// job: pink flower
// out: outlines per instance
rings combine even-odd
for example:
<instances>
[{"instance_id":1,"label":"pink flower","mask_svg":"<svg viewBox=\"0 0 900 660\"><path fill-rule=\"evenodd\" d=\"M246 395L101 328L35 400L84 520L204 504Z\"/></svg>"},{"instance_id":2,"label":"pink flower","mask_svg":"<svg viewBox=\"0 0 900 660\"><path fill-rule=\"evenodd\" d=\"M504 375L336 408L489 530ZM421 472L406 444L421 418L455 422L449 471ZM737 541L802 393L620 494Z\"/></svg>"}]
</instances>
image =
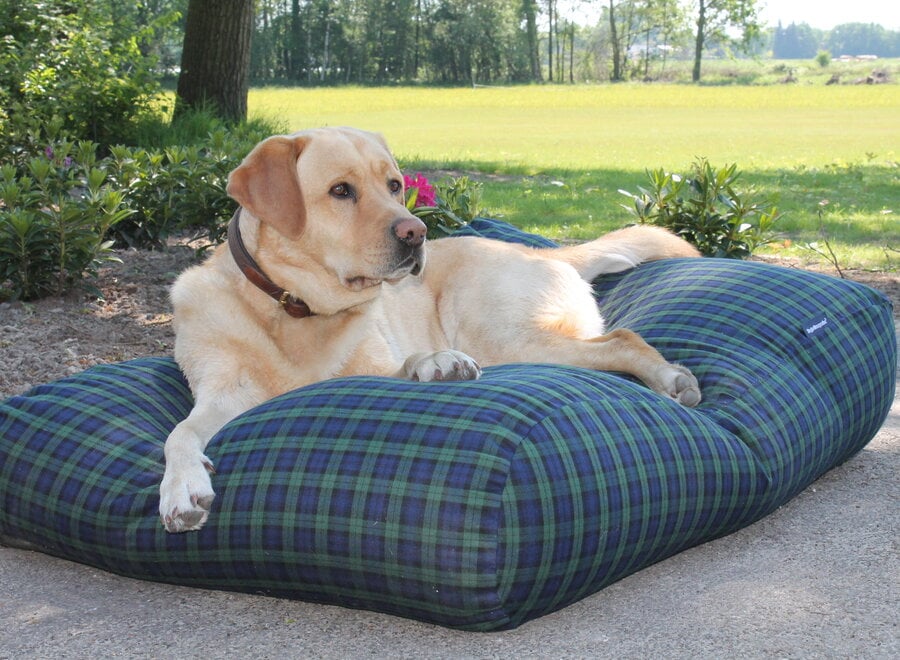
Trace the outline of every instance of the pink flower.
<instances>
[{"instance_id":1,"label":"pink flower","mask_svg":"<svg viewBox=\"0 0 900 660\"><path fill-rule=\"evenodd\" d=\"M418 192L415 203L415 207L424 206L435 206L436 198L434 187L429 182L421 173L417 173L414 178L408 175L404 175L404 185L408 194L411 189L416 188Z\"/></svg>"}]
</instances>

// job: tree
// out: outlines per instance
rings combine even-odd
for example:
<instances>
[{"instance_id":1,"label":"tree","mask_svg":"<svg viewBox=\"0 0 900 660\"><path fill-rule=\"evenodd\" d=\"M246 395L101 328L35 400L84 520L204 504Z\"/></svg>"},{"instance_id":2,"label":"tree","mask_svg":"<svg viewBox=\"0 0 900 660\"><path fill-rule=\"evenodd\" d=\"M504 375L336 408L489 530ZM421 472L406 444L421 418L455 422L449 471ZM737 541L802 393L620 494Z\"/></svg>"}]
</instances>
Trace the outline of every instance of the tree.
<instances>
[{"instance_id":1,"label":"tree","mask_svg":"<svg viewBox=\"0 0 900 660\"><path fill-rule=\"evenodd\" d=\"M439 0L433 3L427 19L428 62L432 80L448 83L474 84L522 78L529 67L526 53L521 46L524 42L519 25L522 9L520 0Z\"/></svg>"},{"instance_id":2,"label":"tree","mask_svg":"<svg viewBox=\"0 0 900 660\"><path fill-rule=\"evenodd\" d=\"M799 24L791 23L786 29L779 23L773 35L773 57L780 59L809 59L815 56L821 45L821 38L808 24L804 23Z\"/></svg>"},{"instance_id":3,"label":"tree","mask_svg":"<svg viewBox=\"0 0 900 660\"><path fill-rule=\"evenodd\" d=\"M610 76L610 81L617 82L625 80L628 74L630 55L640 32L649 19L650 13L650 8L653 4L653 0L621 0L617 3L612 0L608 0L608 15L610 35L610 43L612 50L612 72Z\"/></svg>"},{"instance_id":4,"label":"tree","mask_svg":"<svg viewBox=\"0 0 900 660\"><path fill-rule=\"evenodd\" d=\"M649 44L651 32L662 28L662 21L657 21L657 9L663 7L665 0L621 0L617 2L608 0L607 15L609 23L610 45L612 49L612 71L610 77L611 81L616 82L625 80L629 74L637 71L629 71L629 60L636 45L637 38L643 33L645 37L645 49L644 58L648 57ZM664 6L668 7L670 3L666 2Z\"/></svg>"},{"instance_id":5,"label":"tree","mask_svg":"<svg viewBox=\"0 0 900 660\"><path fill-rule=\"evenodd\" d=\"M235 121L246 119L249 78L251 37L254 26L254 0L230 0L226 2L210 2L206 0L190 0L187 13L180 74L178 82L175 115L181 114L188 109L210 107L224 119Z\"/></svg>"},{"instance_id":6,"label":"tree","mask_svg":"<svg viewBox=\"0 0 900 660\"><path fill-rule=\"evenodd\" d=\"M662 57L664 69L667 55L673 40L677 40L685 26L685 15L678 0L641 0L639 11L639 30L643 35L642 75L646 80L650 75L650 62L655 54Z\"/></svg>"},{"instance_id":7,"label":"tree","mask_svg":"<svg viewBox=\"0 0 900 660\"><path fill-rule=\"evenodd\" d=\"M876 55L880 57L894 57L898 55L890 47L890 33L881 26L876 24L852 23L836 25L828 35L826 42L827 49L836 55Z\"/></svg>"},{"instance_id":8,"label":"tree","mask_svg":"<svg viewBox=\"0 0 900 660\"><path fill-rule=\"evenodd\" d=\"M692 74L693 83L701 80L701 62L705 48L712 42L724 43L735 42L734 38L729 35L729 30L738 30L741 34L740 41L746 48L759 33L761 29L755 0L697 0L694 45L694 62Z\"/></svg>"}]
</instances>

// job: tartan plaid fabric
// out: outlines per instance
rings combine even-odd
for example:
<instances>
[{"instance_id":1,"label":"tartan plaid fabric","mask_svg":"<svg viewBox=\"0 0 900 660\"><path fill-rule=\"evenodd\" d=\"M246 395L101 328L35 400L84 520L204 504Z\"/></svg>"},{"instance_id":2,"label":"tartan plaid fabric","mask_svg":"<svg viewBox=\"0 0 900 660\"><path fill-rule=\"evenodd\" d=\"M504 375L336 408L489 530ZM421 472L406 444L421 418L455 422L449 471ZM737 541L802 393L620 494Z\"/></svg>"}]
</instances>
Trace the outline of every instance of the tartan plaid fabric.
<instances>
[{"instance_id":1,"label":"tartan plaid fabric","mask_svg":"<svg viewBox=\"0 0 900 660\"><path fill-rule=\"evenodd\" d=\"M631 326L668 357L689 366L701 381L705 401L694 411L683 408L618 375L550 365L511 365L487 369L479 382L426 384L371 377L336 379L285 394L237 418L217 435L206 450L217 466L214 512L204 530L169 536L158 523L156 512L164 438L191 407L190 393L174 361L159 357L100 366L0 404L0 540L34 545L47 552L133 577L260 593L367 608L472 630L510 628L576 601L614 581L697 543L729 533L764 516L865 445L888 414L895 384L896 346L890 303L876 292L850 282L758 264L705 259L654 263L596 282L597 295L611 326ZM501 223L480 221L472 229L509 240L537 241Z\"/></svg>"}]
</instances>

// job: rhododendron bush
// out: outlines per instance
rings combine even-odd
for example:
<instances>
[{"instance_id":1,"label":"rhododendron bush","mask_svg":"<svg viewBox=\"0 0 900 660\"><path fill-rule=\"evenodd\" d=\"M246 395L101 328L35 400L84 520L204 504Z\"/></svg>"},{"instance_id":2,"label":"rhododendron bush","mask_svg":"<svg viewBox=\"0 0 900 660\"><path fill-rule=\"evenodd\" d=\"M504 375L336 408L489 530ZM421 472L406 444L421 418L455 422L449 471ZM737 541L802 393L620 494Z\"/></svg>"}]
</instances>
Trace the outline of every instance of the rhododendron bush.
<instances>
[{"instance_id":1,"label":"rhododendron bush","mask_svg":"<svg viewBox=\"0 0 900 660\"><path fill-rule=\"evenodd\" d=\"M476 217L484 214L481 205L482 183L470 180L467 176L447 178L433 185L421 172L414 176L404 175L407 208L427 225L429 238L435 238L452 233L470 222Z\"/></svg>"}]
</instances>

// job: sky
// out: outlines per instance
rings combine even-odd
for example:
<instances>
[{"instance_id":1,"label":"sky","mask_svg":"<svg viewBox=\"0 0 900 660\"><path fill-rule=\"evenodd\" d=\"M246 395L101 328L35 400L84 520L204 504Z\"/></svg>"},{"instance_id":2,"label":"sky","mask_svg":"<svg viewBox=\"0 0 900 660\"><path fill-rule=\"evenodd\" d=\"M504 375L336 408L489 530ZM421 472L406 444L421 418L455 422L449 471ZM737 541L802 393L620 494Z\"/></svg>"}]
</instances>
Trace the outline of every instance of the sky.
<instances>
[{"instance_id":1,"label":"sky","mask_svg":"<svg viewBox=\"0 0 900 660\"><path fill-rule=\"evenodd\" d=\"M900 30L900 1L896 0L757 0L764 23L775 27L780 19L784 26L794 23L806 23L815 28L830 29L839 24L852 22L877 23L890 30ZM575 20L591 24L599 18L600 8L607 4L606 0L595 0L585 3L580 0L560 0L560 7L565 14L567 4L568 11L580 16Z\"/></svg>"},{"instance_id":2,"label":"sky","mask_svg":"<svg viewBox=\"0 0 900 660\"><path fill-rule=\"evenodd\" d=\"M780 18L784 26L794 23L807 23L815 28L829 29L839 24L855 22L868 23L877 23L890 30L900 30L900 1L891 0L760 0L759 5L762 9L762 15L769 25L776 26Z\"/></svg>"}]
</instances>

